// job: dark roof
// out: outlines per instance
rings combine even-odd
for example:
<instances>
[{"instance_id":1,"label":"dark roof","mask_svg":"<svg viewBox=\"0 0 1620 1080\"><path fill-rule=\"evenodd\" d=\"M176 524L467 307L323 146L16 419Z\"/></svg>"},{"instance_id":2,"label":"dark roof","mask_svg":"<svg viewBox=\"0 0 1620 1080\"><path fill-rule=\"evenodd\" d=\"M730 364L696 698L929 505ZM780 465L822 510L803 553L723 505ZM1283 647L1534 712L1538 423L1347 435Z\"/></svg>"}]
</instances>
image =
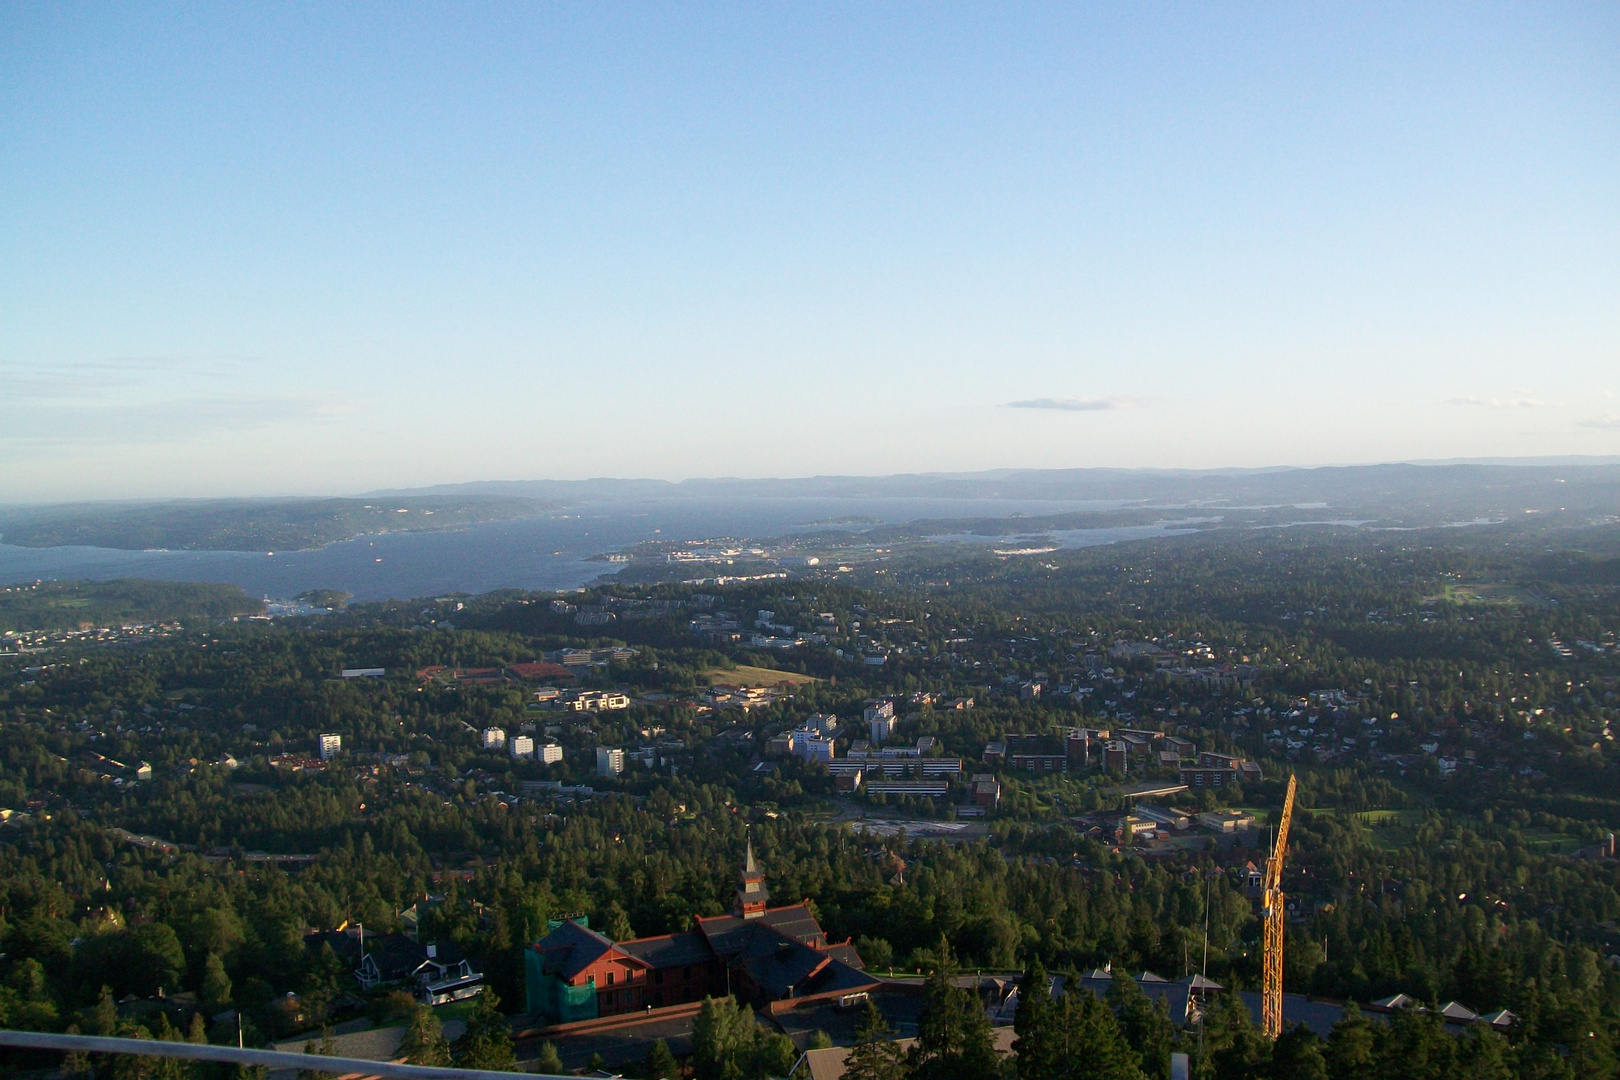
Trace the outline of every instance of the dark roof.
<instances>
[{"instance_id":1,"label":"dark roof","mask_svg":"<svg viewBox=\"0 0 1620 1080\"><path fill-rule=\"evenodd\" d=\"M329 945L337 956L344 959L357 959L359 954L358 944L354 936L342 931L323 931L307 934L304 938L306 949L318 951L323 945Z\"/></svg>"},{"instance_id":2,"label":"dark roof","mask_svg":"<svg viewBox=\"0 0 1620 1080\"><path fill-rule=\"evenodd\" d=\"M851 992L856 990L876 988L880 985L880 981L861 970L837 959L832 959L828 965L814 977L808 987L803 988L803 992L825 993L834 992Z\"/></svg>"},{"instance_id":3,"label":"dark roof","mask_svg":"<svg viewBox=\"0 0 1620 1080\"><path fill-rule=\"evenodd\" d=\"M618 943L618 947L626 953L645 962L657 970L711 962L716 957L703 934L693 931L669 935L636 939Z\"/></svg>"},{"instance_id":4,"label":"dark roof","mask_svg":"<svg viewBox=\"0 0 1620 1080\"><path fill-rule=\"evenodd\" d=\"M1343 1015L1343 1006L1330 1002L1313 1000L1304 995L1285 993L1283 997L1283 1020L1285 1025L1303 1024L1325 1039L1333 1027ZM1241 996L1258 1025L1261 1021L1262 1005L1261 995L1257 992L1241 991Z\"/></svg>"},{"instance_id":5,"label":"dark roof","mask_svg":"<svg viewBox=\"0 0 1620 1080\"><path fill-rule=\"evenodd\" d=\"M818 948L795 940L770 926L756 927L737 963L745 969L755 985L775 999L875 987L879 983L855 965L847 962L834 952L855 956L854 948L846 944L827 949Z\"/></svg>"},{"instance_id":6,"label":"dark roof","mask_svg":"<svg viewBox=\"0 0 1620 1080\"><path fill-rule=\"evenodd\" d=\"M740 961L754 983L774 999L789 996L832 961L825 954L786 937L768 931L752 935Z\"/></svg>"},{"instance_id":7,"label":"dark roof","mask_svg":"<svg viewBox=\"0 0 1620 1080\"><path fill-rule=\"evenodd\" d=\"M381 980L388 982L406 979L429 961L427 947L400 933L364 935L363 956L369 956L376 967ZM328 943L342 960L357 966L362 963L362 944L359 936L343 931L331 931L306 935L306 947L317 949ZM458 965L464 957L460 949L452 943L434 945L436 955L431 962L445 966Z\"/></svg>"},{"instance_id":8,"label":"dark roof","mask_svg":"<svg viewBox=\"0 0 1620 1080\"><path fill-rule=\"evenodd\" d=\"M615 944L606 937L571 920L565 920L533 946L543 956L543 970L568 982L606 954L615 950Z\"/></svg>"},{"instance_id":9,"label":"dark roof","mask_svg":"<svg viewBox=\"0 0 1620 1080\"><path fill-rule=\"evenodd\" d=\"M825 951L835 959L855 969L864 971L864 963L853 945L847 942L827 946Z\"/></svg>"},{"instance_id":10,"label":"dark roof","mask_svg":"<svg viewBox=\"0 0 1620 1080\"><path fill-rule=\"evenodd\" d=\"M801 903L768 910L760 919L767 926L801 942L819 948L826 948L828 944L824 931L805 903Z\"/></svg>"},{"instance_id":11,"label":"dark roof","mask_svg":"<svg viewBox=\"0 0 1620 1080\"><path fill-rule=\"evenodd\" d=\"M806 904L802 903L767 910L759 916L748 920L735 915L698 918L698 928L716 954L727 959L740 955L747 946L755 927L767 927L796 941L817 948L826 948L828 944L825 934Z\"/></svg>"},{"instance_id":12,"label":"dark roof","mask_svg":"<svg viewBox=\"0 0 1620 1080\"><path fill-rule=\"evenodd\" d=\"M746 920L736 915L724 915L712 917L697 917L698 930L715 953L725 957L732 957L741 952L751 932L752 924L758 920Z\"/></svg>"}]
</instances>

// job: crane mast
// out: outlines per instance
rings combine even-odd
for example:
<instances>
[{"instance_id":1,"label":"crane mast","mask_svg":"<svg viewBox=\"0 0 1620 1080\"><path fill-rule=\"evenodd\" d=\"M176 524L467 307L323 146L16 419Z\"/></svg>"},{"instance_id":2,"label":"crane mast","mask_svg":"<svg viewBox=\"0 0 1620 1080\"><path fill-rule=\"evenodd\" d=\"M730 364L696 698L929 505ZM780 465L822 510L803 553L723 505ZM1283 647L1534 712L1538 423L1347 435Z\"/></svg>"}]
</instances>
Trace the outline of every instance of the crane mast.
<instances>
[{"instance_id":1,"label":"crane mast","mask_svg":"<svg viewBox=\"0 0 1620 1080\"><path fill-rule=\"evenodd\" d=\"M1290 775L1285 800L1271 854L1267 862L1263 884L1263 959L1262 1030L1267 1038L1274 1040L1282 1034L1283 964L1285 921L1284 895L1280 887L1283 864L1287 851L1288 837L1295 801L1297 777Z\"/></svg>"}]
</instances>

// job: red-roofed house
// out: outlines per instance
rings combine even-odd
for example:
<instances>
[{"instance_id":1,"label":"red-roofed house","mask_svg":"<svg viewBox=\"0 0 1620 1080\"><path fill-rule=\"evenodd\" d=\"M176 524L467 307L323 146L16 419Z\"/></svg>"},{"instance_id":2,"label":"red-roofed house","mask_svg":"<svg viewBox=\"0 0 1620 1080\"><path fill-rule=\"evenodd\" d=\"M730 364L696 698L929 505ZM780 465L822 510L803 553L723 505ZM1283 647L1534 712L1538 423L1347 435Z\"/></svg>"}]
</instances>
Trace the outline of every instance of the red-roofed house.
<instances>
[{"instance_id":1,"label":"red-roofed house","mask_svg":"<svg viewBox=\"0 0 1620 1080\"><path fill-rule=\"evenodd\" d=\"M770 909L763 875L754 860L750 842L731 915L697 918L695 931L615 942L574 920L559 922L526 952L527 1008L548 1020L561 1022L644 1011L731 993L772 1011L876 989L878 982L865 974L859 955L850 943L831 944L806 902Z\"/></svg>"}]
</instances>

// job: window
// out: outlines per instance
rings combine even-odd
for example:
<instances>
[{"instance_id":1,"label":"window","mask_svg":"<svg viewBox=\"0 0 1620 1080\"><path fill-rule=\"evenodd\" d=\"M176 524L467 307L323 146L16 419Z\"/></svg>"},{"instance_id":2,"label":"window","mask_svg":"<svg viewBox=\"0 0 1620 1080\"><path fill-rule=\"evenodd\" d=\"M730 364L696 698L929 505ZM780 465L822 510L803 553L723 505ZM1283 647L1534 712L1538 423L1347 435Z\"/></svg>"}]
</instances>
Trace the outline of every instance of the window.
<instances>
[{"instance_id":1,"label":"window","mask_svg":"<svg viewBox=\"0 0 1620 1080\"><path fill-rule=\"evenodd\" d=\"M611 971L607 973L606 984L611 987L615 982L615 974Z\"/></svg>"}]
</instances>

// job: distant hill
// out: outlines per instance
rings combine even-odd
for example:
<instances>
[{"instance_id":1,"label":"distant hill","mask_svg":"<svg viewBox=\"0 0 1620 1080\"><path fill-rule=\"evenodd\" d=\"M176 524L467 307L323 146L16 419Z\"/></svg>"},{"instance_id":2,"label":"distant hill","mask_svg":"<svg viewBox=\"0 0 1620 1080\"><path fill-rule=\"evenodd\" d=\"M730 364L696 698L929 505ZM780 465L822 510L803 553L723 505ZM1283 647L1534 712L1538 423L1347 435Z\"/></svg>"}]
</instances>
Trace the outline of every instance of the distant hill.
<instances>
[{"instance_id":1,"label":"distant hill","mask_svg":"<svg viewBox=\"0 0 1620 1080\"><path fill-rule=\"evenodd\" d=\"M238 586L206 583L184 583L126 579L107 581L51 581L15 586L0 586L0 631L63 630L258 614L265 608L262 602L249 596Z\"/></svg>"},{"instance_id":2,"label":"distant hill","mask_svg":"<svg viewBox=\"0 0 1620 1080\"><path fill-rule=\"evenodd\" d=\"M692 498L897 498L1037 500L1114 503L1119 506L1170 507L1318 507L1334 516L1366 518L1392 525L1420 526L1531 513L1566 514L1566 521L1603 518L1620 513L1620 463L1611 458L1529 459L1521 461L1406 463L1306 468L1194 470L1103 469L1003 470L973 473L908 474L876 477L826 476L786 479L699 479L676 482L654 480L514 481L481 482L404 491L385 497L518 496L552 499L573 504Z\"/></svg>"},{"instance_id":3,"label":"distant hill","mask_svg":"<svg viewBox=\"0 0 1620 1080\"><path fill-rule=\"evenodd\" d=\"M202 500L0 508L0 542L25 547L89 546L129 550L206 550L283 551L315 548L365 535L405 531L437 531L538 515L555 505L535 498L463 494L449 497L313 498Z\"/></svg>"},{"instance_id":4,"label":"distant hill","mask_svg":"<svg viewBox=\"0 0 1620 1080\"><path fill-rule=\"evenodd\" d=\"M1155 510L1181 510L1223 519L1226 527L1279 525L1319 519L1355 519L1385 527L1419 528L1490 519L1565 529L1613 525L1620 514L1620 465L1609 459L1535 459L1523 462L1407 463L1338 467L1207 470L1069 469L771 479L492 481L338 498L187 500L0 508L0 542L24 547L89 546L122 549L285 551L315 548L365 535L404 531L435 531L535 516L563 508L688 499L837 499L1000 500L1089 504L1052 510L1096 518L1051 520L1043 527L1074 528L1152 522Z\"/></svg>"}]
</instances>

